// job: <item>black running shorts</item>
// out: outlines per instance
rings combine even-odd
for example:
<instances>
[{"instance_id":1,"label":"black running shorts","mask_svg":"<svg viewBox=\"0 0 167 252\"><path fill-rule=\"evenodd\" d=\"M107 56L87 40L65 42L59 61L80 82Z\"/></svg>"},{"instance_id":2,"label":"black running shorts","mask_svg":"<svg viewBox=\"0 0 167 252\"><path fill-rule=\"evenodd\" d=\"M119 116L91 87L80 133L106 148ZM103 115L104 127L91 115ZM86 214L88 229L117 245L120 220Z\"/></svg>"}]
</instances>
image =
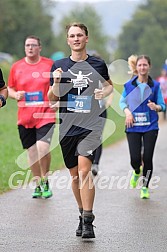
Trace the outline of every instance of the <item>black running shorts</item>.
<instances>
[{"instance_id":1,"label":"black running shorts","mask_svg":"<svg viewBox=\"0 0 167 252\"><path fill-rule=\"evenodd\" d=\"M90 132L85 132L79 135L71 136L65 136L61 138L61 135L60 138L60 143L64 160L66 167L70 169L78 165L78 157L79 155L84 156L91 160L93 163L93 161L95 157L95 151L97 147L101 144L101 135L98 134L96 130L96 132L92 132L88 131Z\"/></svg>"},{"instance_id":2,"label":"black running shorts","mask_svg":"<svg viewBox=\"0 0 167 252\"><path fill-rule=\"evenodd\" d=\"M52 136L54 131L55 125L54 123L50 123L45 125L40 128L25 128L24 126L20 125L18 125L18 129L20 138L22 143L23 148L26 149L27 149L36 143L36 141L42 141L46 142L50 144L51 142Z\"/></svg>"}]
</instances>

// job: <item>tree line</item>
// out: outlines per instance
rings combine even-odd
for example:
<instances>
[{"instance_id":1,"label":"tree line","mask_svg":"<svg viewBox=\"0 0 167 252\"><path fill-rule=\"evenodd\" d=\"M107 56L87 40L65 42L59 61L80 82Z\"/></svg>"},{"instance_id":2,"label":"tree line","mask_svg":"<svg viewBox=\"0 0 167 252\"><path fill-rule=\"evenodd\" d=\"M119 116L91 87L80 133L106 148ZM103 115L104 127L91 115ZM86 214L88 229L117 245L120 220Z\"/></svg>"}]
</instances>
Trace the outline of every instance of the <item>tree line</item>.
<instances>
[{"instance_id":1,"label":"tree line","mask_svg":"<svg viewBox=\"0 0 167 252\"><path fill-rule=\"evenodd\" d=\"M138 54L136 55L145 54L151 57L152 64L152 68L151 73L154 78L158 76L164 63L167 56L167 28L166 30L167 24L167 0L146 0L146 2L138 7L131 20L124 24L122 31L118 39L118 46L114 56L117 58L121 58L126 59L132 54Z\"/></svg>"},{"instance_id":2,"label":"tree line","mask_svg":"<svg viewBox=\"0 0 167 252\"><path fill-rule=\"evenodd\" d=\"M70 22L76 21L85 23L89 28L91 35L89 42L89 50L97 50L99 54L107 59L108 55L106 48L106 43L108 42L108 38L102 33L102 29L101 22L100 18L95 11L91 6L85 6L82 10L75 9L62 19L61 23L56 25L55 30L59 25L60 29L60 33L58 35L54 33L52 26L53 17L50 13L50 9L54 7L56 10L56 1L42 0L0 0L0 8L1 12L0 19L0 32L1 36L0 43L0 51L9 53L19 58L24 56L24 41L27 35L35 35L41 38L43 46L42 54L48 57L53 53L57 51L63 51L67 56L69 53L69 49L66 43L66 39L65 26Z\"/></svg>"},{"instance_id":3,"label":"tree line","mask_svg":"<svg viewBox=\"0 0 167 252\"><path fill-rule=\"evenodd\" d=\"M41 0L34 0L36 1L30 0L31 1L23 0L0 0L0 8L1 12L0 19L0 32L1 36L0 43L0 50L11 54L17 57L22 57L24 54L24 40L27 35L35 35L40 37L42 41L45 45L43 50L46 55L50 54L53 48L54 44L54 38L53 33L51 29L52 17L46 13L44 6Z\"/></svg>"},{"instance_id":4,"label":"tree line","mask_svg":"<svg viewBox=\"0 0 167 252\"><path fill-rule=\"evenodd\" d=\"M146 0L144 4L140 4L133 15L130 21L123 24L122 31L117 38L104 34L102 24L101 18L90 4L82 4L82 8L76 5L76 7L65 16L61 20L57 27L59 27L59 33L55 35L52 25L53 17L50 13L51 8L56 8L56 1L42 0L0 0L0 8L1 12L0 19L0 32L1 36L0 43L0 51L9 53L19 58L24 56L24 40L27 35L31 35L33 34L40 37L43 45L42 54L48 57L53 53L57 51L63 51L66 57L69 55L69 49L66 43L66 35L65 28L66 24L76 21L83 22L88 26L90 35L88 46L88 50L96 50L102 58L104 58L107 63L111 63L110 60L119 59L123 59L127 60L131 54L146 54L150 56L152 61L152 73L155 78L158 74L159 75L162 65L167 57L167 31L166 27L167 21L167 0ZM112 48L112 41L114 41L112 56L108 48L109 44ZM115 46L115 40L116 42L116 49Z\"/></svg>"}]
</instances>

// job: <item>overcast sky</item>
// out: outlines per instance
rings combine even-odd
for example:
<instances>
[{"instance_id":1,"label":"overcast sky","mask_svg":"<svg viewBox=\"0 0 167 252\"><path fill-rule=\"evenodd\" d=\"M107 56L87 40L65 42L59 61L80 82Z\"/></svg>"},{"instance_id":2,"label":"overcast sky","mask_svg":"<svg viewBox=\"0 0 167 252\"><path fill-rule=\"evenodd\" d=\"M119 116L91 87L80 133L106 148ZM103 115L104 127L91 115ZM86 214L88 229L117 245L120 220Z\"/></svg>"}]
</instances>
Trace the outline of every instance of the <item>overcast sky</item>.
<instances>
[{"instance_id":1,"label":"overcast sky","mask_svg":"<svg viewBox=\"0 0 167 252\"><path fill-rule=\"evenodd\" d=\"M69 0L48 0L51 2L81 2L79 3L83 2L87 2L91 3L92 1L92 3L99 2L124 2L122 1L131 2L138 2L141 0L71 0L73 1Z\"/></svg>"},{"instance_id":2,"label":"overcast sky","mask_svg":"<svg viewBox=\"0 0 167 252\"><path fill-rule=\"evenodd\" d=\"M146 0L103 0L99 1L95 0L82 0L84 1L78 0L73 1L59 0L48 0L51 2L56 2L56 7L52 9L52 14L54 17L53 27L57 28L56 30L58 31L58 25L59 22L64 15L68 15L71 10L76 6L79 6L79 8L82 8L87 2L92 4L92 7L94 7L97 13L101 16L102 20L102 24L104 29L104 33L114 37L118 35L121 31L121 26L122 28L123 23L131 19L132 16L138 5L144 2Z\"/></svg>"}]
</instances>

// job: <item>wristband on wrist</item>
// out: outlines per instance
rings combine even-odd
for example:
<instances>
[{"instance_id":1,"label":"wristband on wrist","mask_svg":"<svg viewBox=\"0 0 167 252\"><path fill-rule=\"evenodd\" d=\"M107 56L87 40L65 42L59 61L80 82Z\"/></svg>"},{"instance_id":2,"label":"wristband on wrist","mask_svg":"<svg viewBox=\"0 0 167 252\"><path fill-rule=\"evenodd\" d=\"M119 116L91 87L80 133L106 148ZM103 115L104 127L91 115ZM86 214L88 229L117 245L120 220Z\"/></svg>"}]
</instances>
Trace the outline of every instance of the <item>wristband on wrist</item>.
<instances>
[{"instance_id":1,"label":"wristband on wrist","mask_svg":"<svg viewBox=\"0 0 167 252\"><path fill-rule=\"evenodd\" d=\"M1 107L5 106L6 104L6 100L4 96L2 95L0 95L0 99L2 102L2 106Z\"/></svg>"}]
</instances>

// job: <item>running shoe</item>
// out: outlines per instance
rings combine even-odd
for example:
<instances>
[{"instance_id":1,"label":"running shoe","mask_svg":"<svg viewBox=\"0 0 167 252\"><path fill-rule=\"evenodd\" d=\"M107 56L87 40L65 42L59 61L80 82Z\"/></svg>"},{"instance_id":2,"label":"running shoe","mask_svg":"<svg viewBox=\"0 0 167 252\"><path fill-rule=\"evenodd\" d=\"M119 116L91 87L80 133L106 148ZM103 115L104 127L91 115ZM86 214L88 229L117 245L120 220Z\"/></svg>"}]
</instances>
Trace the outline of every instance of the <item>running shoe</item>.
<instances>
[{"instance_id":1,"label":"running shoe","mask_svg":"<svg viewBox=\"0 0 167 252\"><path fill-rule=\"evenodd\" d=\"M150 196L149 191L147 187L142 187L140 193L140 198L143 199L149 199Z\"/></svg>"},{"instance_id":2,"label":"running shoe","mask_svg":"<svg viewBox=\"0 0 167 252\"><path fill-rule=\"evenodd\" d=\"M94 230L93 229L94 227L92 223L94 219L94 215L90 216L85 216L83 217L83 221L82 226L83 224L82 229L82 238L95 238Z\"/></svg>"},{"instance_id":3,"label":"running shoe","mask_svg":"<svg viewBox=\"0 0 167 252\"><path fill-rule=\"evenodd\" d=\"M40 198L42 195L42 191L40 186L38 186L34 189L36 190L32 193L32 198Z\"/></svg>"},{"instance_id":4,"label":"running shoe","mask_svg":"<svg viewBox=\"0 0 167 252\"><path fill-rule=\"evenodd\" d=\"M78 227L76 231L76 236L82 236L82 216L79 216L79 223Z\"/></svg>"},{"instance_id":5,"label":"running shoe","mask_svg":"<svg viewBox=\"0 0 167 252\"><path fill-rule=\"evenodd\" d=\"M140 172L141 173L137 174L136 173L134 170L132 176L130 180L130 185L132 188L136 188L138 180L142 172L142 166L140 166Z\"/></svg>"},{"instance_id":6,"label":"running shoe","mask_svg":"<svg viewBox=\"0 0 167 252\"><path fill-rule=\"evenodd\" d=\"M42 179L41 180L42 193L42 197L44 198L48 198L52 197L53 194L49 187L49 183L48 180Z\"/></svg>"}]
</instances>

